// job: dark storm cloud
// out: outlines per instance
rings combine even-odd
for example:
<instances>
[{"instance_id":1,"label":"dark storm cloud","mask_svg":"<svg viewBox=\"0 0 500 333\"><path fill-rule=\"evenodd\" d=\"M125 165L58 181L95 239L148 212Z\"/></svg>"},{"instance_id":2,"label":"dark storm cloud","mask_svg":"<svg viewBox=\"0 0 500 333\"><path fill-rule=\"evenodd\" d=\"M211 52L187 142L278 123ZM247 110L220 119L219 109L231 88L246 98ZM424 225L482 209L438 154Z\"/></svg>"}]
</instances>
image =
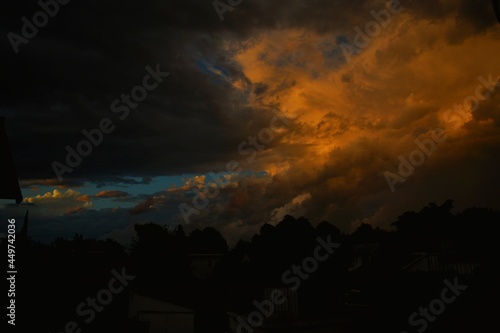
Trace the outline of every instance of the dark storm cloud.
<instances>
[{"instance_id":1,"label":"dark storm cloud","mask_svg":"<svg viewBox=\"0 0 500 333\"><path fill-rule=\"evenodd\" d=\"M243 38L255 30L277 27L294 27L326 32L344 29L370 20L369 10L382 5L364 1L246 1L230 12L225 13L226 21L220 22L210 1L160 1L126 2L74 1L60 6L59 13L26 44L21 44L19 54L15 54L6 36L8 32L20 33L23 16L30 18L40 9L36 1L26 2L13 1L3 2L10 7L1 11L0 30L3 36L0 46L2 69L1 113L7 116L7 128L21 179L54 177L51 164L55 160L64 162L66 144L74 147L83 137L80 131L96 128L101 118L108 117L116 124L116 130L105 137L103 143L93 151L69 177L98 179L115 175L152 175L206 170L221 160L229 160L234 153L234 146L241 138L241 134L258 129L259 119L253 128L247 128L248 120L270 115L239 107L244 100L229 83L214 84L214 78L199 68L198 62L202 60L224 69L229 77L246 80L239 68L222 49L224 40ZM172 74L155 90L149 93L148 98L122 122L110 110L111 102L141 82L145 74L144 67L157 65ZM472 24L479 32L492 22L479 19L488 9L486 5L463 0L459 14L461 19ZM439 20L453 10L433 1L411 3L416 15L425 15ZM253 89L258 94L268 88L258 83Z\"/></svg>"},{"instance_id":2,"label":"dark storm cloud","mask_svg":"<svg viewBox=\"0 0 500 333\"><path fill-rule=\"evenodd\" d=\"M451 158L458 166L443 176L451 165L428 162L388 201L387 186L381 172L397 168L396 157L414 149L413 137L399 145L400 138L425 132L437 120L436 109L448 105L419 103L418 96L431 81L409 81L416 74L424 76L449 64L446 59L437 65L425 59L392 81L384 77L389 63L397 63L396 70L436 50L436 43L457 45L484 33L496 23L490 1L400 1L405 11L385 32L401 29L392 36L382 34L388 41L375 52L368 75L364 76L362 66L342 76L341 84L328 86L320 99L306 89L306 78L319 78L317 72L342 69L335 41L351 42L356 25L362 27L374 18L370 11L384 9L385 1L245 0L220 21L211 1L115 1L109 2L74 0L60 7L59 13L15 54L7 37L8 32L20 33L23 16L30 18L39 8L36 1L26 2L10 0L1 4L10 8L0 10L1 101L0 114L6 117L6 126L22 186L54 186L79 187L90 181L98 187L115 187L150 184L156 175L217 172L230 160L241 160L237 147L243 140L268 126L273 114L264 103L272 100L275 106L291 91L303 90L309 93L310 103L304 103L304 114L325 111L316 121L293 123L288 127L289 137L279 135L260 153L256 165L244 165L246 171L262 171L262 167L279 161L290 162L288 171L260 178L241 174L192 221L191 227L211 225L239 234L234 230L256 226L294 207L294 200L300 197L303 214L315 221L327 219L342 224L345 231L353 220L367 216L377 223L390 220L390 210L415 209L427 203L430 195L438 202L449 198L448 187L458 194L461 188L474 189L471 184L459 184L453 181L474 170L480 176L479 168L462 163L470 150L487 154L495 151L499 140L481 144L495 136L488 122L498 123L498 95L483 103L473 116L475 122L465 126L475 137L457 142L449 139L450 149L442 149L444 155L453 151ZM91 221L96 235L129 226L128 221L180 222L178 204L192 202L192 192L161 192L135 197L120 191L108 191L99 196L135 203L132 209L94 211L72 196L67 200L78 201L66 210L57 205L66 217L41 216L40 234L53 232L71 235ZM66 174L63 183L55 182L51 163L55 160L65 164L65 145L74 147L84 138L81 131L97 128L102 118L110 118L116 127L71 174ZM143 82L147 66L157 67L169 74L123 121L110 108L113 101ZM322 54L331 55L332 66L317 65L304 55L315 54L315 50L302 51L303 41L292 41L286 55L272 58L274 49L258 44L269 37L270 43L281 38L278 48L285 46L288 29L303 32L312 38L327 36L332 41L320 43ZM276 81L262 82L250 79L250 72L236 56L253 47L269 58L270 67L291 71L276 72ZM345 137L320 166L314 165L315 159L307 154L316 148L308 136L325 142ZM451 84L465 80L462 76L452 76L448 71L449 81L439 77L435 89L445 86L439 97L464 93ZM393 100L407 96L409 105L384 118ZM345 100L326 100L335 87L346 87L340 96ZM498 162L492 159L485 174L495 179ZM484 176L476 178L479 186L493 183ZM380 131L380 137L363 137L363 132ZM351 113L343 112L351 104L356 104L358 109ZM430 190L414 188L430 180ZM279 38L270 37L272 30L283 31ZM267 64L247 59L247 65ZM465 62L457 62L456 67L471 66ZM302 66L306 74L294 71ZM353 133L361 133L359 138L349 137ZM322 90L320 79L314 87ZM467 201L464 194L456 200ZM434 53L445 59L448 54ZM436 100L431 92L428 101Z\"/></svg>"}]
</instances>

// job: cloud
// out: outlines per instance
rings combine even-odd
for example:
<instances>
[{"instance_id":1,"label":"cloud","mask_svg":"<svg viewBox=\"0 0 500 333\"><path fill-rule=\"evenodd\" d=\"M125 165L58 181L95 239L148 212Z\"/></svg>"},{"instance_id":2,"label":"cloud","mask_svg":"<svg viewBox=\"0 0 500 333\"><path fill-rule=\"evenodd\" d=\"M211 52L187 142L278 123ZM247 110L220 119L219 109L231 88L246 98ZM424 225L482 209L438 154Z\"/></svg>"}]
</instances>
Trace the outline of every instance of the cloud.
<instances>
[{"instance_id":1,"label":"cloud","mask_svg":"<svg viewBox=\"0 0 500 333\"><path fill-rule=\"evenodd\" d=\"M143 214L147 212L149 212L155 209L154 204L161 198L154 197L150 197L145 200L141 203L137 205L132 209L129 211L129 215L136 215Z\"/></svg>"},{"instance_id":2,"label":"cloud","mask_svg":"<svg viewBox=\"0 0 500 333\"><path fill-rule=\"evenodd\" d=\"M299 210L302 203L306 200L311 198L311 194L307 193L298 196L292 199L292 201L286 204L282 207L276 209L271 213L273 222L276 224L281 222L286 215L290 215L298 217L303 216Z\"/></svg>"},{"instance_id":3,"label":"cloud","mask_svg":"<svg viewBox=\"0 0 500 333\"><path fill-rule=\"evenodd\" d=\"M400 212L454 197L458 206L482 205L499 206L495 201L499 162L494 152L498 150L499 96L497 91L473 111L462 101L476 91L478 76L499 75L500 55L499 29L489 2L440 0L402 1L403 9L369 44L347 62L338 44L353 41L356 26L361 28L374 19L370 12L383 10L388 1L273 1L256 0L241 3L221 24L210 2L149 1L137 5L105 3L90 0L67 7L15 56L7 43L0 44L1 58L9 65L2 76L1 113L7 117L7 129L22 187L57 186L57 190L25 199L50 216L65 216L69 219L93 218L99 214L124 222L129 219L175 224L184 223L177 205L192 202L195 192L212 183L207 173L223 171L228 161L238 160L243 172L227 175L231 179L205 209L192 216L191 228L212 225L224 230L232 239L253 233L260 226L294 210L315 223L326 219L346 231L360 221L387 227ZM102 118L110 118L117 127L61 184L57 184L50 164L54 161L65 162L67 145L73 147L84 138L80 131L96 128ZM437 126L445 130L449 138L392 194L383 176L384 171L397 171L399 155L406 156L415 149L415 138L426 139ZM171 75L122 121L110 110L111 102L142 82L145 66L158 64ZM268 126L277 109L291 121L249 161L238 150L239 145ZM132 209L92 212L91 195L78 192L87 181L104 189L94 197L127 200L136 204ZM0 31L20 31L20 18L33 10L16 3L10 12L0 13ZM193 174L180 186L146 194L155 176ZM457 126L445 120L445 113L459 103L465 116ZM134 197L128 186L140 186L144 194ZM23 78L22 86L11 84Z\"/></svg>"},{"instance_id":4,"label":"cloud","mask_svg":"<svg viewBox=\"0 0 500 333\"><path fill-rule=\"evenodd\" d=\"M90 196L85 194L86 195L79 196L81 197L76 198L77 201L80 201L85 203L89 203L90 201Z\"/></svg>"},{"instance_id":5,"label":"cloud","mask_svg":"<svg viewBox=\"0 0 500 333\"><path fill-rule=\"evenodd\" d=\"M68 209L65 213L65 215L69 215L74 214L81 213L87 210L86 209L85 207L74 207L76 208Z\"/></svg>"},{"instance_id":6,"label":"cloud","mask_svg":"<svg viewBox=\"0 0 500 333\"><path fill-rule=\"evenodd\" d=\"M60 189L71 187L76 188L74 187L79 187L83 186L85 182L82 180L73 179L69 178L62 181L64 182L60 182L55 178L50 178L48 179L26 179L20 180L20 184L21 188L36 188L39 186L48 186L57 187Z\"/></svg>"},{"instance_id":7,"label":"cloud","mask_svg":"<svg viewBox=\"0 0 500 333\"><path fill-rule=\"evenodd\" d=\"M103 190L94 195L96 196L94 197L101 198L121 198L129 196L129 195L127 192L115 190Z\"/></svg>"},{"instance_id":8,"label":"cloud","mask_svg":"<svg viewBox=\"0 0 500 333\"><path fill-rule=\"evenodd\" d=\"M70 213L80 212L84 210L92 207L90 197L79 192L71 189L65 191L61 191L55 188L52 192L47 192L42 195L37 195L33 197L25 197L23 201L25 203L33 204L44 210L45 214L50 215L62 215Z\"/></svg>"}]
</instances>

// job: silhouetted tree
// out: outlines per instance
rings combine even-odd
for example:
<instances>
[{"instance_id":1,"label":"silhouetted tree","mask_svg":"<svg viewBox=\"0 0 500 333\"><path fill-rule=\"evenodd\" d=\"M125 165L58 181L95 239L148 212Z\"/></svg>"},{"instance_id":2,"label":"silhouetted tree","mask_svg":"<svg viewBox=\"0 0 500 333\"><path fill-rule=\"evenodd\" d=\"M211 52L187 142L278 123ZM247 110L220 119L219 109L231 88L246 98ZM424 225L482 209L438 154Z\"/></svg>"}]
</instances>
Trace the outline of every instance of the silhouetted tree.
<instances>
[{"instance_id":1,"label":"silhouetted tree","mask_svg":"<svg viewBox=\"0 0 500 333\"><path fill-rule=\"evenodd\" d=\"M228 249L227 242L217 230L211 227L208 227L202 230L195 230L190 233L189 238L189 251L192 253L226 253Z\"/></svg>"}]
</instances>

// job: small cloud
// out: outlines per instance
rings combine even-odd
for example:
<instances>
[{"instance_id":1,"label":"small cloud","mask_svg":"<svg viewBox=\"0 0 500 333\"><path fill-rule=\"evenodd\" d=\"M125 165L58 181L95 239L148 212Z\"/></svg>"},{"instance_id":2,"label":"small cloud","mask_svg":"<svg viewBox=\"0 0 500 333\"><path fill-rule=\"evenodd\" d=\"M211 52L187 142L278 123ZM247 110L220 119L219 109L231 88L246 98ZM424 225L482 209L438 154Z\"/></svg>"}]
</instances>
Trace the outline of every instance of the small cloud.
<instances>
[{"instance_id":1,"label":"small cloud","mask_svg":"<svg viewBox=\"0 0 500 333\"><path fill-rule=\"evenodd\" d=\"M76 198L77 201L79 201L83 202L88 203L90 202L90 198L89 195L83 195L81 196Z\"/></svg>"},{"instance_id":2,"label":"small cloud","mask_svg":"<svg viewBox=\"0 0 500 333\"><path fill-rule=\"evenodd\" d=\"M26 203L35 205L42 208L50 215L65 215L74 212L83 210L92 207L92 203L90 201L90 197L75 190L69 189L63 192L55 188L52 192L47 192L42 195L37 195L33 197L26 197L23 202Z\"/></svg>"},{"instance_id":3,"label":"small cloud","mask_svg":"<svg viewBox=\"0 0 500 333\"><path fill-rule=\"evenodd\" d=\"M159 198L155 197L149 197L143 202L137 205L128 212L128 215L137 215L146 213L154 210L155 209L155 205L157 202Z\"/></svg>"},{"instance_id":4,"label":"small cloud","mask_svg":"<svg viewBox=\"0 0 500 333\"><path fill-rule=\"evenodd\" d=\"M96 194L95 197L100 198L118 198L127 197L129 194L127 192L115 190L103 190L105 191L101 191Z\"/></svg>"},{"instance_id":5,"label":"small cloud","mask_svg":"<svg viewBox=\"0 0 500 333\"><path fill-rule=\"evenodd\" d=\"M65 215L69 215L81 213L86 211L88 209L84 207L76 207L74 208L69 209L63 214Z\"/></svg>"},{"instance_id":6,"label":"small cloud","mask_svg":"<svg viewBox=\"0 0 500 333\"><path fill-rule=\"evenodd\" d=\"M186 192L196 190L200 190L204 188L205 186L206 176L204 175L199 175L192 177L183 179L184 183L184 185L177 187L175 186L168 189L167 192L175 192L173 193Z\"/></svg>"},{"instance_id":7,"label":"small cloud","mask_svg":"<svg viewBox=\"0 0 500 333\"><path fill-rule=\"evenodd\" d=\"M39 186L51 186L56 187L60 189L70 187L80 187L84 185L84 180L68 179L65 178L61 183L57 178L49 178L47 179L33 179L21 180L19 181L21 188L30 188L35 189Z\"/></svg>"},{"instance_id":8,"label":"small cloud","mask_svg":"<svg viewBox=\"0 0 500 333\"><path fill-rule=\"evenodd\" d=\"M311 194L310 193L307 193L299 195L297 197L293 198L290 202L286 204L282 207L275 209L271 214L272 218L275 222L276 223L283 220L284 216L289 215L296 215L297 211L300 207L304 201L311 198ZM299 216L302 214L298 214Z\"/></svg>"},{"instance_id":9,"label":"small cloud","mask_svg":"<svg viewBox=\"0 0 500 333\"><path fill-rule=\"evenodd\" d=\"M148 177L142 177L142 179L138 180L131 177L109 176L94 182L99 189L99 187L110 186L117 186L121 187L129 185L147 185L151 183L152 181L152 177L146 176Z\"/></svg>"}]
</instances>

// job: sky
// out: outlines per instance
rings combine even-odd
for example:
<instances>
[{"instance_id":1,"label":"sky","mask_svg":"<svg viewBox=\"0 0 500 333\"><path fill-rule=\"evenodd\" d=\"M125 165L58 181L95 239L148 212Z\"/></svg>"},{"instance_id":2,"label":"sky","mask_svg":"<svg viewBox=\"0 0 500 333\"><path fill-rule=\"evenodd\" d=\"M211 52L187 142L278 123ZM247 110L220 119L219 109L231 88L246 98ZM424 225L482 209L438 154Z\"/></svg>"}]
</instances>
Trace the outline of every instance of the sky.
<instances>
[{"instance_id":1,"label":"sky","mask_svg":"<svg viewBox=\"0 0 500 333\"><path fill-rule=\"evenodd\" d=\"M171 227L181 224L188 230L210 226L219 230L230 244L252 236L265 223L277 224L286 214L307 217L313 225L326 220L348 234L364 223L386 229L405 211L418 210L428 203L454 199L456 211L472 206L499 208L500 86L500 27L490 1L454 0L385 1L300 0L184 1L163 0L127 1L29 1L5 0L0 11L1 61L0 116L6 117L6 128L24 199L20 206L3 199L0 216L21 221L27 209L30 215L29 237L44 241L81 234L87 237L113 238L125 244L134 236L134 224L153 222ZM68 149L80 155L67 158Z\"/></svg>"}]
</instances>

